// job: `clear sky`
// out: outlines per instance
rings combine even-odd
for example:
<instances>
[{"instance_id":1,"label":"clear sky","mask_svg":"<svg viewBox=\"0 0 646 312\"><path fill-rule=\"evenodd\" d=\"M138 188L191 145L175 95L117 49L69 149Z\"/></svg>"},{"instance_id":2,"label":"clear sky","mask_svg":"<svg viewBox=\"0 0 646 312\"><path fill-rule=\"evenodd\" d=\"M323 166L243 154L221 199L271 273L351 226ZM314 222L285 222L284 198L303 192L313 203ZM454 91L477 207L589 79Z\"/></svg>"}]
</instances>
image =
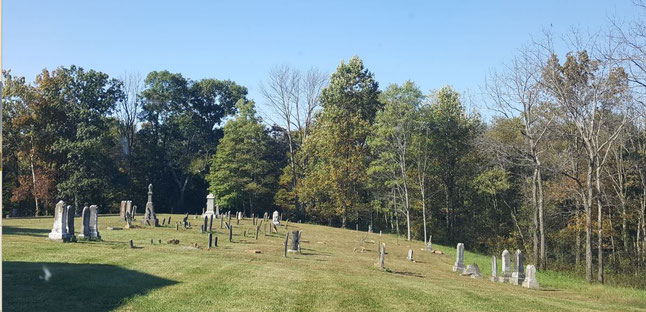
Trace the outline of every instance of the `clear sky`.
<instances>
[{"instance_id":1,"label":"clear sky","mask_svg":"<svg viewBox=\"0 0 646 312\"><path fill-rule=\"evenodd\" d=\"M251 98L262 106L264 101L258 90L259 83L266 78L269 70L280 63L303 69L314 67L331 74L338 64L356 54L375 75L382 89L391 83L401 83L408 79L415 81L425 92L449 84L461 92L478 93L487 73L512 57L517 49L547 28L555 34L566 33L571 26L592 31L607 24L610 16L631 19L635 11L630 0L610 1L291 1L130 1L113 0L93 1L53 1L3 0L2 5L2 65L16 75L25 76L30 82L44 68L74 65L105 72L117 77L126 72L137 72L144 76L152 70L168 70L196 80L203 78L230 79L249 88Z\"/></svg>"}]
</instances>

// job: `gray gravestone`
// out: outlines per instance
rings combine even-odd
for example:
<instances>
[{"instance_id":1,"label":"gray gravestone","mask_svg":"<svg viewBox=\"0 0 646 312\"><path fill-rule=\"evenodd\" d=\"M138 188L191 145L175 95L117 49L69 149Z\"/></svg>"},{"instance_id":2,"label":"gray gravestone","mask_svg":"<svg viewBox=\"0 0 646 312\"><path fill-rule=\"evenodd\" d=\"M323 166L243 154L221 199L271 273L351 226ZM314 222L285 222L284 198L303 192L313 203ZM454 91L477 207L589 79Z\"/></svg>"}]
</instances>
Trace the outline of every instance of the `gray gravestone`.
<instances>
[{"instance_id":1,"label":"gray gravestone","mask_svg":"<svg viewBox=\"0 0 646 312\"><path fill-rule=\"evenodd\" d=\"M91 205L89 208L89 229L90 239L96 239L100 241L101 237L98 230L98 206L96 205Z\"/></svg>"},{"instance_id":2,"label":"gray gravestone","mask_svg":"<svg viewBox=\"0 0 646 312\"><path fill-rule=\"evenodd\" d=\"M456 260L453 267L453 271L462 273L465 269L464 264L464 244L462 243L458 243L457 245Z\"/></svg>"},{"instance_id":3,"label":"gray gravestone","mask_svg":"<svg viewBox=\"0 0 646 312\"><path fill-rule=\"evenodd\" d=\"M491 281L496 282L498 281L497 270L497 261L496 256L492 256L492 276L490 279Z\"/></svg>"},{"instance_id":4,"label":"gray gravestone","mask_svg":"<svg viewBox=\"0 0 646 312\"><path fill-rule=\"evenodd\" d=\"M515 254L514 270L512 273L511 283L515 285L522 285L523 281L525 277L524 270L524 257L521 251L517 250Z\"/></svg>"},{"instance_id":5,"label":"gray gravestone","mask_svg":"<svg viewBox=\"0 0 646 312\"><path fill-rule=\"evenodd\" d=\"M67 209L65 206L65 202L61 200L56 204L53 228L47 237L51 240L67 242L70 238L67 225L68 220L67 213Z\"/></svg>"},{"instance_id":6,"label":"gray gravestone","mask_svg":"<svg viewBox=\"0 0 646 312\"><path fill-rule=\"evenodd\" d=\"M284 244L284 257L287 257L288 249L289 233L288 231L286 234L286 236Z\"/></svg>"},{"instance_id":7,"label":"gray gravestone","mask_svg":"<svg viewBox=\"0 0 646 312\"><path fill-rule=\"evenodd\" d=\"M412 261L414 261L413 254L413 250L411 249L409 249L408 253L407 260Z\"/></svg>"},{"instance_id":8,"label":"gray gravestone","mask_svg":"<svg viewBox=\"0 0 646 312\"><path fill-rule=\"evenodd\" d=\"M67 214L68 220L67 225L69 237L69 241L71 241L75 242L76 240L74 224L75 211L73 207L69 204L67 207Z\"/></svg>"},{"instance_id":9,"label":"gray gravestone","mask_svg":"<svg viewBox=\"0 0 646 312\"><path fill-rule=\"evenodd\" d=\"M429 251L433 251L432 244L432 235L429 235L428 242L427 240L426 250Z\"/></svg>"},{"instance_id":10,"label":"gray gravestone","mask_svg":"<svg viewBox=\"0 0 646 312\"><path fill-rule=\"evenodd\" d=\"M206 198L206 209L203 215L203 217L209 217L215 215L216 211L215 210L215 196L212 194L208 194Z\"/></svg>"},{"instance_id":11,"label":"gray gravestone","mask_svg":"<svg viewBox=\"0 0 646 312\"><path fill-rule=\"evenodd\" d=\"M502 283L510 282L511 278L511 256L508 250L505 249L502 253L502 277L498 278L499 282L504 282Z\"/></svg>"},{"instance_id":12,"label":"gray gravestone","mask_svg":"<svg viewBox=\"0 0 646 312\"><path fill-rule=\"evenodd\" d=\"M288 252L300 252L300 232L298 231L292 231L292 235L291 233L292 238L290 246L288 250Z\"/></svg>"},{"instance_id":13,"label":"gray gravestone","mask_svg":"<svg viewBox=\"0 0 646 312\"><path fill-rule=\"evenodd\" d=\"M211 215L209 219L209 233L212 233L213 221L213 220L215 216L216 215Z\"/></svg>"},{"instance_id":14,"label":"gray gravestone","mask_svg":"<svg viewBox=\"0 0 646 312\"><path fill-rule=\"evenodd\" d=\"M152 199L153 193L152 188L153 190L153 185L149 183L148 192L148 199L146 205L144 220L147 224L151 224L155 226L159 226L159 223L154 210L153 200Z\"/></svg>"},{"instance_id":15,"label":"gray gravestone","mask_svg":"<svg viewBox=\"0 0 646 312\"><path fill-rule=\"evenodd\" d=\"M385 243L380 243L379 250L379 255L378 264L380 268L381 269L385 269Z\"/></svg>"},{"instance_id":16,"label":"gray gravestone","mask_svg":"<svg viewBox=\"0 0 646 312\"><path fill-rule=\"evenodd\" d=\"M523 282L522 281L522 286L526 288L535 289L539 288L539 285L536 278L536 269L534 265L527 265L526 272L527 273L525 278Z\"/></svg>"}]
</instances>

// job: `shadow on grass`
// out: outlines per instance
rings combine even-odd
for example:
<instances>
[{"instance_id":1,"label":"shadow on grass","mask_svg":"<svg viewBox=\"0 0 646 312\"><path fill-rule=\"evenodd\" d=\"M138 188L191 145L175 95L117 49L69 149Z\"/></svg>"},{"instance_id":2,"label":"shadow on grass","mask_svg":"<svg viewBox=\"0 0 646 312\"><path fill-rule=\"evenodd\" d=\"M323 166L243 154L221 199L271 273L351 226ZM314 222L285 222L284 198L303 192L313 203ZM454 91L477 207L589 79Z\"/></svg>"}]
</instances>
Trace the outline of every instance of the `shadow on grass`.
<instances>
[{"instance_id":1,"label":"shadow on grass","mask_svg":"<svg viewBox=\"0 0 646 312\"><path fill-rule=\"evenodd\" d=\"M403 271L388 271L391 273L399 275L409 276L422 278L425 277L425 276L418 273Z\"/></svg>"},{"instance_id":2,"label":"shadow on grass","mask_svg":"<svg viewBox=\"0 0 646 312\"><path fill-rule=\"evenodd\" d=\"M49 232L52 230L44 229L27 228L19 227L7 226L3 226L2 229L2 234L5 235L21 235L41 237L47 237Z\"/></svg>"},{"instance_id":3,"label":"shadow on grass","mask_svg":"<svg viewBox=\"0 0 646 312\"><path fill-rule=\"evenodd\" d=\"M155 289L175 284L178 282L123 268L117 266L100 264L43 263L25 262L3 262L3 309L7 311L110 311L115 309L127 299L137 295L143 295ZM45 268L51 273L49 280L45 281Z\"/></svg>"}]
</instances>

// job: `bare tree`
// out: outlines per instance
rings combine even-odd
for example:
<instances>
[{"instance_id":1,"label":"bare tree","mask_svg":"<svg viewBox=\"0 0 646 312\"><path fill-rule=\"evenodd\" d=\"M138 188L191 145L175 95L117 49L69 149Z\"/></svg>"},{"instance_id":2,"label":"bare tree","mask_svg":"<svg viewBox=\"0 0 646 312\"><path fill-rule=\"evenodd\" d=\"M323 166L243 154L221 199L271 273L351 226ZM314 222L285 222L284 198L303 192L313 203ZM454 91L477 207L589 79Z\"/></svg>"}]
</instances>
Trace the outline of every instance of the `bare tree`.
<instances>
[{"instance_id":1,"label":"bare tree","mask_svg":"<svg viewBox=\"0 0 646 312\"><path fill-rule=\"evenodd\" d=\"M546 133L551 127L555 114L551 110L541 106L544 96L544 90L542 86L541 73L545 65L545 59L536 48L524 47L511 62L505 66L503 72L495 72L486 81L486 92L496 105L490 108L508 118L517 118L522 121L523 128L521 132L524 138L525 146L523 150L515 151L516 156L520 157L522 161L533 168L533 173L531 181L532 187L531 203L534 210L533 248L534 258L542 269L546 269L546 253L544 215L544 201L541 156L543 152L540 147Z\"/></svg>"},{"instance_id":2,"label":"bare tree","mask_svg":"<svg viewBox=\"0 0 646 312\"><path fill-rule=\"evenodd\" d=\"M304 208L299 199L297 187L299 179L303 176L303 169L306 165L305 160L298 160L296 155L298 148L302 145L305 138L310 133L310 128L313 123L315 111L319 105L320 92L327 82L327 75L315 69L310 69L305 74L286 65L281 65L270 70L268 80L259 86L268 106L278 118L267 117L284 129L288 141L289 155L289 163L292 175L292 189L294 196L295 211L302 216L304 215Z\"/></svg>"}]
</instances>

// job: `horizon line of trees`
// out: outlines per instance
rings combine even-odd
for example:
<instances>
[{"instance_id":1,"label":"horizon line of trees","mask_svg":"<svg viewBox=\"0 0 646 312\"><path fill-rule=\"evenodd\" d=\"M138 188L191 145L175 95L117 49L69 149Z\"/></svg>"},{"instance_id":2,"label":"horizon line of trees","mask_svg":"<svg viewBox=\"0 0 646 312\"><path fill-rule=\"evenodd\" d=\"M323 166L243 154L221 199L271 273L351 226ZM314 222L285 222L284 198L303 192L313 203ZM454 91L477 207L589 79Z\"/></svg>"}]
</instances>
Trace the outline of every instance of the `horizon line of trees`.
<instances>
[{"instance_id":1,"label":"horizon line of trees","mask_svg":"<svg viewBox=\"0 0 646 312\"><path fill-rule=\"evenodd\" d=\"M286 218L336 226L389 231L413 239L451 244L463 242L475 250L497 254L503 249L523 249L539 269L565 269L583 273L588 281L621 283L645 287L643 276L646 251L646 119L644 100L646 83L646 24L638 20L623 28L614 23L606 34L573 35L567 39L569 53L557 53L551 35L523 47L512 60L487 76L480 105L493 114L489 121L466 109L462 95L449 86L425 93L411 80L382 88L357 55L341 63L330 76L314 69L304 72L284 65L272 69L260 88L266 108L272 111L271 127L266 126L245 88L229 80L205 79L195 81L167 71L153 71L144 78L130 74L117 79L72 65L40 73L32 83L5 70L2 101L3 137L3 204L5 213L16 208L22 216L50 214L57 199L65 199L78 209L87 203L99 204L103 213L117 210L119 201L129 199L143 206L148 184L153 183L156 211L174 213L201 213L208 192L213 193L221 208L259 215L279 208Z\"/></svg>"}]
</instances>

